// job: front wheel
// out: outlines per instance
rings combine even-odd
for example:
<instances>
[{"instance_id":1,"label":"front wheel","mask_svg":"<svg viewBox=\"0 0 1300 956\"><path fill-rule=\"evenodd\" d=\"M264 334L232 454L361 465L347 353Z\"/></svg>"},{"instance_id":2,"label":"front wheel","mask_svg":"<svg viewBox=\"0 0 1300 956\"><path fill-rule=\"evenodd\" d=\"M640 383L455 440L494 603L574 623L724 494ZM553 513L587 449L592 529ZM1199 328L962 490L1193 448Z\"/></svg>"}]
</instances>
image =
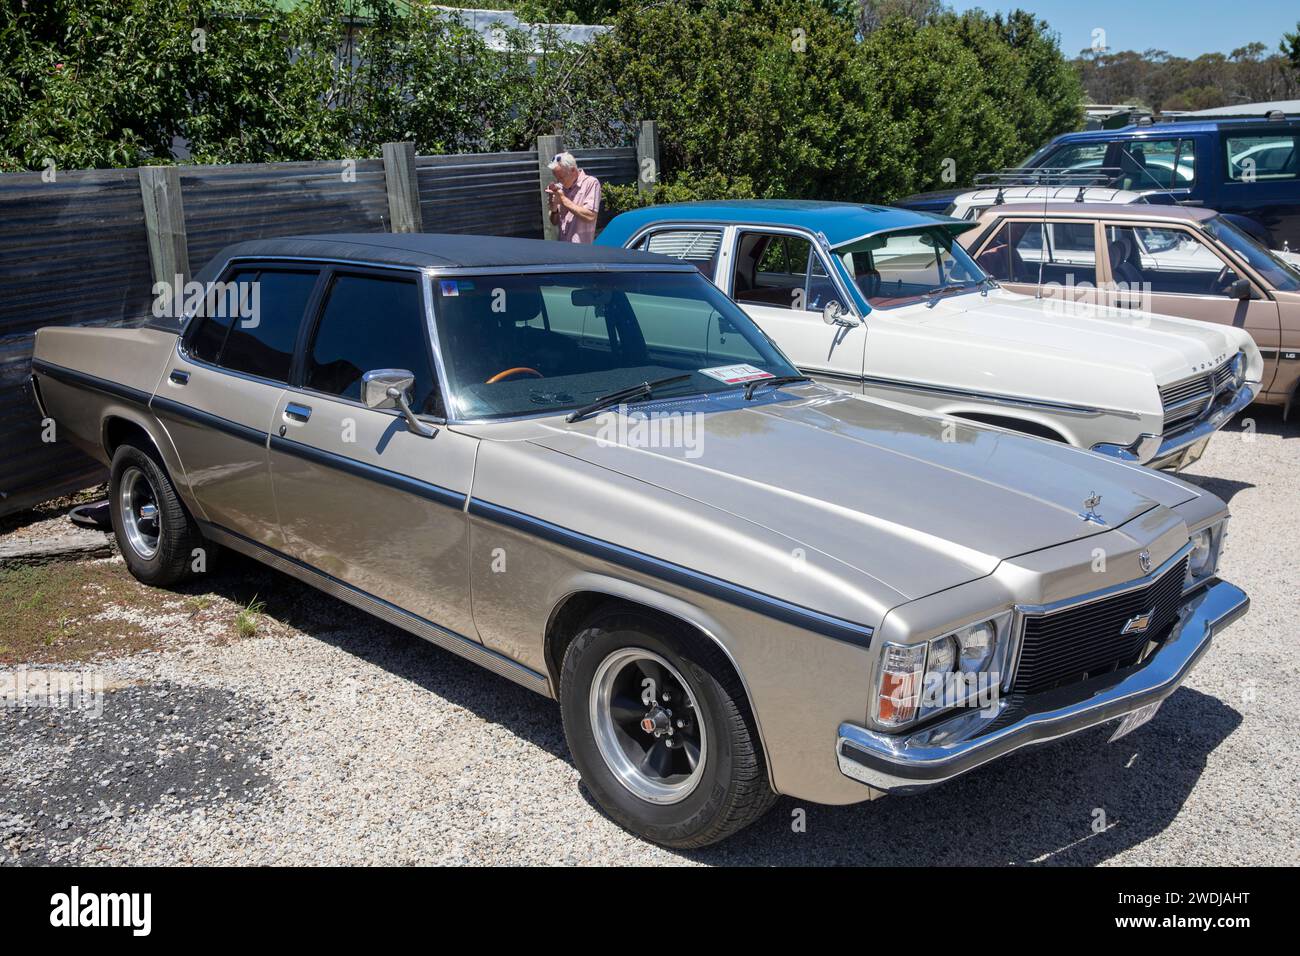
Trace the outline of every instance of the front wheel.
<instances>
[{"instance_id":1,"label":"front wheel","mask_svg":"<svg viewBox=\"0 0 1300 956\"><path fill-rule=\"evenodd\" d=\"M697 848L724 839L760 817L774 801L749 707L739 680L722 653L685 627L640 612L614 611L597 614L583 626L566 651L561 669L560 696L566 739L584 781L601 808L623 827L658 844L677 848Z\"/></svg>"}]
</instances>

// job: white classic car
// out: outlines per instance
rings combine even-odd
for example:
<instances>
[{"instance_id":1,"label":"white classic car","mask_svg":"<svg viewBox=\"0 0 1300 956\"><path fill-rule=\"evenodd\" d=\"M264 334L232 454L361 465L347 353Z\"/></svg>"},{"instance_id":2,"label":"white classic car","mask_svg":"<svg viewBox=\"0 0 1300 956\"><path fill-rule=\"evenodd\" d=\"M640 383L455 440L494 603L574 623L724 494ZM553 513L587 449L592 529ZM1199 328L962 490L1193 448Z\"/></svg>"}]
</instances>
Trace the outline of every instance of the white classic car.
<instances>
[{"instance_id":1,"label":"white classic car","mask_svg":"<svg viewBox=\"0 0 1300 956\"><path fill-rule=\"evenodd\" d=\"M742 307L806 375L845 390L1063 442L1128 461L1177 469L1199 458L1212 434L1257 396L1264 365L1258 348L1246 331L1167 316L1011 293L986 276L955 240L974 223L888 207L811 201L756 200L674 204L633 210L615 217L596 241L600 244L634 247L690 261Z\"/></svg>"}]
</instances>

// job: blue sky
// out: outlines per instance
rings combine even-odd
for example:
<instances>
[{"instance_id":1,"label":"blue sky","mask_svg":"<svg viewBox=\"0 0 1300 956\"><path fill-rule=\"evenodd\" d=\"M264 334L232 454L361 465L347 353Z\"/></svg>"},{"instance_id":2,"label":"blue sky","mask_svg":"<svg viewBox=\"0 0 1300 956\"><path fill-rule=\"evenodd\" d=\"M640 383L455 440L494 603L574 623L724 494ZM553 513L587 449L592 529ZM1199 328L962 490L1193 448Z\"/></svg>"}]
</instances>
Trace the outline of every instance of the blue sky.
<instances>
[{"instance_id":1,"label":"blue sky","mask_svg":"<svg viewBox=\"0 0 1300 956\"><path fill-rule=\"evenodd\" d=\"M1022 0L1018 3L1001 0L947 0L947 5L961 12L977 6L991 12L1023 8L1046 20L1061 36L1062 49L1069 57L1092 45L1092 32L1096 27L1106 30L1106 44L1113 50L1159 48L1179 56L1193 57L1206 52L1228 53L1255 40L1266 44L1270 51L1275 51L1284 31L1294 31L1300 16L1300 4L1267 0L1227 3L1222 0L1066 0Z\"/></svg>"}]
</instances>

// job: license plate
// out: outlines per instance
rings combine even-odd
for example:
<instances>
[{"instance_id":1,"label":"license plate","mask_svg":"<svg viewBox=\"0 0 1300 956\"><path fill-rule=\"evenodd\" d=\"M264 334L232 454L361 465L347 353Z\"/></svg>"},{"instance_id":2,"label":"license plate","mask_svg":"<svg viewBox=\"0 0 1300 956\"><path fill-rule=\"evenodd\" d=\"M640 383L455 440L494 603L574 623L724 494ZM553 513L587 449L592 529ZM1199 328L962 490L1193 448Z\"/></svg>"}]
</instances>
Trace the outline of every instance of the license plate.
<instances>
[{"instance_id":1,"label":"license plate","mask_svg":"<svg viewBox=\"0 0 1300 956\"><path fill-rule=\"evenodd\" d=\"M1146 705L1124 716L1115 732L1110 737L1108 742L1113 742L1125 736L1150 721L1156 714L1162 702L1158 701L1151 704Z\"/></svg>"}]
</instances>

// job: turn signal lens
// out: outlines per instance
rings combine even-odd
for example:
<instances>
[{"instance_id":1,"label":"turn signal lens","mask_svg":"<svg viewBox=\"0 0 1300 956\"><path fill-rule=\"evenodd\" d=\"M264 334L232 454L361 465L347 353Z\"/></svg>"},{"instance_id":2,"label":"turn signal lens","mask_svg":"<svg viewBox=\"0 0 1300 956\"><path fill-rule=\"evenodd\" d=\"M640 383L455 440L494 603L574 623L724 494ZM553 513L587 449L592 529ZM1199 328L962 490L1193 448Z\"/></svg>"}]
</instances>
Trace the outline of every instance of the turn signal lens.
<instances>
[{"instance_id":1,"label":"turn signal lens","mask_svg":"<svg viewBox=\"0 0 1300 956\"><path fill-rule=\"evenodd\" d=\"M877 718L882 725L899 726L912 720L917 713L922 687L926 656L926 644L906 645L888 643L883 646L880 683L877 708Z\"/></svg>"}]
</instances>

